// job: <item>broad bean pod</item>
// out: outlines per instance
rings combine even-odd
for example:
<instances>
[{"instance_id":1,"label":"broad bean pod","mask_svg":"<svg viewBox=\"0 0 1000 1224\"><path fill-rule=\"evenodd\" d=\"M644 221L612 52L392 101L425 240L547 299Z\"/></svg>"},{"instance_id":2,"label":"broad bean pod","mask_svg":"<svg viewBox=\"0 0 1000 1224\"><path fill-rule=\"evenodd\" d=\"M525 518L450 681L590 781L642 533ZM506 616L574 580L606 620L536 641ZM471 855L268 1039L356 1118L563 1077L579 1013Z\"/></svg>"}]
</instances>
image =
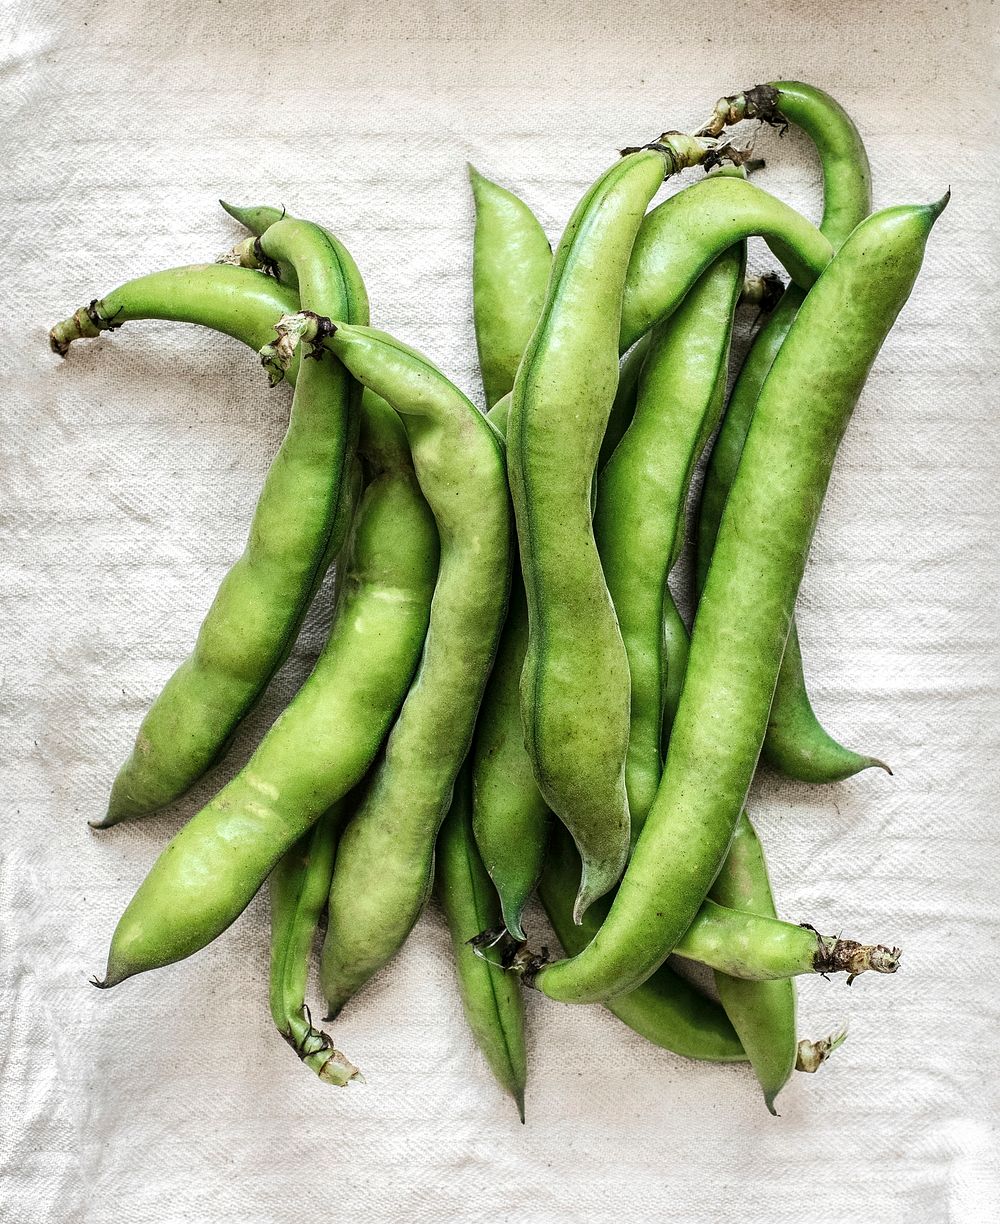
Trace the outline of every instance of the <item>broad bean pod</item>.
<instances>
[{"instance_id":1,"label":"broad bean pod","mask_svg":"<svg viewBox=\"0 0 1000 1224\"><path fill-rule=\"evenodd\" d=\"M506 927L522 939L521 914L542 870L549 822L549 810L535 783L531 760L525 748L518 691L528 637L527 608L519 560L514 560L507 616L477 722L471 768L472 826L478 851L499 896ZM476 208L473 265L474 320L479 359L491 422L505 438L511 390L519 361L541 314L553 258L542 227L528 206L514 194L485 179L469 167Z\"/></svg>"},{"instance_id":2,"label":"broad bean pod","mask_svg":"<svg viewBox=\"0 0 1000 1224\"><path fill-rule=\"evenodd\" d=\"M743 118L758 118L775 126L793 123L814 142L822 164L824 202L820 230L836 250L871 209L871 187L868 157L855 125L841 106L824 91L800 82L778 81L720 101L708 130L715 132ZM790 284L758 333L740 369L706 472L699 513L696 582L703 582L721 513L737 467L761 386L803 300L804 289ZM810 782L839 781L871 766L888 769L881 761L842 746L822 727L812 707L805 684L797 627L793 621L772 707L761 759L788 776Z\"/></svg>"},{"instance_id":3,"label":"broad bean pod","mask_svg":"<svg viewBox=\"0 0 1000 1224\"><path fill-rule=\"evenodd\" d=\"M297 385L286 435L270 468L254 514L246 549L225 577L200 629L193 653L172 676L142 721L133 751L114 781L106 817L94 824L99 828L158 810L184 793L220 757L240 720L245 716L285 657L326 565L345 461L349 454L349 424L352 383L337 362L315 363ZM75 337L96 335L133 317L172 317L186 309L197 286L211 278L179 269L126 284L51 330L52 348L63 353ZM305 287L309 300L350 320L367 321L368 305L363 283L345 248L316 227L289 221L300 242L314 253ZM229 283L221 272L210 280L220 289L205 311L234 300L223 289Z\"/></svg>"},{"instance_id":4,"label":"broad bean pod","mask_svg":"<svg viewBox=\"0 0 1000 1224\"><path fill-rule=\"evenodd\" d=\"M528 640L521 682L521 704L525 743L542 797L571 832L582 859L582 877L574 915L578 922L591 902L614 886L626 862L629 840L629 816L623 768L628 741L629 680L627 659L598 556L591 520L592 481L618 381L617 345L624 278L633 243L646 207L669 169L663 152L648 150L630 154L599 178L576 208L556 252L545 306L515 378L508 421L508 465L528 608Z\"/></svg>"},{"instance_id":5,"label":"broad bean pod","mask_svg":"<svg viewBox=\"0 0 1000 1224\"><path fill-rule=\"evenodd\" d=\"M665 601L669 600L668 577L683 550L687 496L698 460L722 414L734 309L743 285L745 262L743 243L720 255L685 297L677 311L653 330L640 380L635 415L599 478L594 530L603 569L625 645L631 681L631 713L625 773L634 844L656 794L662 771L661 750L664 698L663 639Z\"/></svg>"},{"instance_id":6,"label":"broad bean pod","mask_svg":"<svg viewBox=\"0 0 1000 1224\"><path fill-rule=\"evenodd\" d=\"M437 839L435 890L446 918L453 943L456 969L463 1008L471 1030L497 1081L513 1098L523 1123L526 1062L523 996L518 978L476 954L469 942L482 931L496 926L500 916L497 894L480 857L472 831L472 798L470 768L466 763L456 783L451 808Z\"/></svg>"},{"instance_id":7,"label":"broad bean pod","mask_svg":"<svg viewBox=\"0 0 1000 1224\"><path fill-rule=\"evenodd\" d=\"M321 981L332 1016L401 946L423 907L432 881L434 842L450 804L455 780L471 744L475 721L505 615L512 558L512 522L501 438L489 423L428 359L374 329L338 326L313 315L282 321L279 341L264 356L274 366L286 361L300 339L330 348L360 382L388 400L404 420L418 481L436 520L441 543L441 562L421 664L359 807L342 835L330 895L327 933L321 960Z\"/></svg>"}]
</instances>

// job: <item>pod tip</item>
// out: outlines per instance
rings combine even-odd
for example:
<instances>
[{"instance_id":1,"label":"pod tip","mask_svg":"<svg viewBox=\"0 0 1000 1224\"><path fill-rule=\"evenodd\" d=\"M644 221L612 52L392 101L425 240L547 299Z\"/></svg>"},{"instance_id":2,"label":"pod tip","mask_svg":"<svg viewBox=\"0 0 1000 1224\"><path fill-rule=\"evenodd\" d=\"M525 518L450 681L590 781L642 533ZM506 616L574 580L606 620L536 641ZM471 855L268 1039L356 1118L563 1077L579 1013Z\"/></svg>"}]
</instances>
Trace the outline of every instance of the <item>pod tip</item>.
<instances>
[{"instance_id":1,"label":"pod tip","mask_svg":"<svg viewBox=\"0 0 1000 1224\"><path fill-rule=\"evenodd\" d=\"M118 985L132 975L131 973L118 974L113 971L110 962L103 978L99 978L95 975L89 979L90 984L97 988L102 990L109 989Z\"/></svg>"},{"instance_id":2,"label":"pod tip","mask_svg":"<svg viewBox=\"0 0 1000 1224\"><path fill-rule=\"evenodd\" d=\"M943 196L937 201L928 205L928 210L931 212L933 219L937 219L948 205L951 197L951 189L950 185Z\"/></svg>"}]
</instances>

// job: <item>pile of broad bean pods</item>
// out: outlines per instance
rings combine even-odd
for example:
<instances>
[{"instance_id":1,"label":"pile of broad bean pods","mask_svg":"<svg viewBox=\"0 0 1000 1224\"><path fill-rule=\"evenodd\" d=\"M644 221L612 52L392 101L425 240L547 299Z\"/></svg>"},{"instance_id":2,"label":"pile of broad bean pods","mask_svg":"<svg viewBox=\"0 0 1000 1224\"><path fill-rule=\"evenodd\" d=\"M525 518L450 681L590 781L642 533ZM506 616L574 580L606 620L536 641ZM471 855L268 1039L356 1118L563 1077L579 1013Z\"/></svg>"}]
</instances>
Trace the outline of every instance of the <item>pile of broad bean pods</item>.
<instances>
[{"instance_id":1,"label":"pile of broad bean pods","mask_svg":"<svg viewBox=\"0 0 1000 1224\"><path fill-rule=\"evenodd\" d=\"M475 203L474 307L486 416L426 357L370 325L366 287L350 254L329 231L270 207L224 207L252 233L225 261L152 273L119 287L51 330L54 350L137 319L183 320L225 332L259 351L272 381L294 387L287 433L265 479L244 553L226 575L193 647L145 716L98 828L149 815L180 797L216 762L284 659L329 565L335 565L335 606L328 640L308 677L242 769L169 841L124 912L113 935L103 988L190 956L223 933L267 881L271 904L270 1007L279 1033L324 1081L344 1085L358 1074L305 1004L312 944L326 916L319 973L329 1021L400 949L435 885L454 940L459 986L472 1030L494 1072L522 1109L526 1069L522 986L567 1003L601 1003L647 1040L690 1059L750 1061L769 1109L795 1067L814 1071L843 1037L799 1043L795 1021L795 975L896 971L898 949L843 940L777 919L761 846L744 805L759 759L796 780L834 782L881 762L841 746L820 726L808 699L792 611L836 450L873 361L915 281L929 233L947 200L871 214L868 158L850 117L819 89L781 81L721 100L699 134L672 133L624 154L589 188L570 218L554 256L535 216L518 197L470 170ZM743 119L798 126L814 141L823 166L825 211L819 228L747 179L747 155L723 139ZM681 617L667 582L685 546L687 498L700 457L710 447L696 525L694 627ZM552 961L521 929L526 903L537 890L566 956ZM741 301L762 319L726 400L731 330ZM791 278L745 278L745 240L762 235ZM713 172L649 210L663 179L698 164ZM665 962L673 955L714 969L715 998Z\"/></svg>"}]
</instances>

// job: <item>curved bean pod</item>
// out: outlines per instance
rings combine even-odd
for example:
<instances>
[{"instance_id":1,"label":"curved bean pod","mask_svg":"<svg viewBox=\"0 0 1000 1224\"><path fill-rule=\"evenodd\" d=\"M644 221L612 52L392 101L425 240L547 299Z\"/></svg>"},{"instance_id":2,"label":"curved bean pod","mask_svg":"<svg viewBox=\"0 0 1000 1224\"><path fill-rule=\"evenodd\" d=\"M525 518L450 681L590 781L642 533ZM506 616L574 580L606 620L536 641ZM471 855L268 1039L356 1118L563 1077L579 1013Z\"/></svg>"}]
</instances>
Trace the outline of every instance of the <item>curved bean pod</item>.
<instances>
[{"instance_id":1,"label":"curved bean pod","mask_svg":"<svg viewBox=\"0 0 1000 1224\"><path fill-rule=\"evenodd\" d=\"M159 857L119 921L112 940L104 986L114 985L137 973L177 961L199 950L225 930L250 902L279 858L325 811L361 780L378 750L410 684L427 629L438 554L435 525L411 471L404 467L377 477L366 489L354 526L349 561L341 581L330 636L312 672L241 771L177 833ZM385 407L384 430L402 432L395 414Z\"/></svg>"},{"instance_id":2,"label":"curved bean pod","mask_svg":"<svg viewBox=\"0 0 1000 1224\"><path fill-rule=\"evenodd\" d=\"M323 340L358 380L388 400L404 420L418 480L435 517L441 541L441 562L421 664L360 805L342 836L330 896L328 930L321 961L321 981L332 1015L399 949L419 915L431 884L435 837L450 804L456 776L470 747L475 721L505 615L512 558L512 527L502 443L495 430L456 388L423 357L381 332L304 317L282 323L283 340L292 332L312 342Z\"/></svg>"},{"instance_id":3,"label":"curved bean pod","mask_svg":"<svg viewBox=\"0 0 1000 1224\"><path fill-rule=\"evenodd\" d=\"M476 213L473 262L473 301L476 341L488 409L511 390L520 360L543 308L552 260L549 242L534 213L517 196L484 177L469 164L468 171L474 197Z\"/></svg>"},{"instance_id":4,"label":"curved bean pod","mask_svg":"<svg viewBox=\"0 0 1000 1224\"><path fill-rule=\"evenodd\" d=\"M676 309L691 286L723 251L752 235L762 236L796 283L808 289L827 265L833 253L830 242L794 209L745 179L714 175L688 187L651 210L640 226L631 255L622 300L620 351L626 351L655 324Z\"/></svg>"},{"instance_id":5,"label":"curved bean pod","mask_svg":"<svg viewBox=\"0 0 1000 1224\"><path fill-rule=\"evenodd\" d=\"M519 701L519 684L527 641L527 610L519 563L514 565L506 620L478 718L472 758L472 826L479 853L499 896L506 927L523 939L519 918L541 872L548 829L548 809L534 781L530 758L524 748ZM469 166L476 211L473 263L473 291L475 330L489 418L505 437L511 392L519 361L542 312L552 260L551 248L539 222L525 203L512 193L487 180Z\"/></svg>"},{"instance_id":6,"label":"curved bean pod","mask_svg":"<svg viewBox=\"0 0 1000 1224\"><path fill-rule=\"evenodd\" d=\"M336 1050L328 1034L314 1027L305 1001L310 953L320 919L325 908L332 873L341 814L336 807L319 819L315 826L279 860L268 878L271 919L271 947L269 997L270 1013L279 1032L301 1060L324 1081L343 1087L359 1074L358 1069Z\"/></svg>"},{"instance_id":7,"label":"curved bean pod","mask_svg":"<svg viewBox=\"0 0 1000 1224\"><path fill-rule=\"evenodd\" d=\"M141 723L133 751L115 778L106 816L96 827L106 827L126 818L150 814L182 795L219 758L239 722L252 707L287 654L325 564L345 458L349 452L348 421L352 382L336 362L316 362L297 383L287 433L269 471L254 515L245 552L226 575L199 632L194 651L169 680ZM187 270L179 269L124 286L52 330L50 343L60 353L79 335L93 335L138 313L171 318L191 292ZM344 251L314 226L288 221L300 240L308 232L315 255L304 287L313 303L352 319L367 320L367 299L356 269ZM173 295L158 308L149 299L154 289ZM221 267L211 283L223 287L229 284Z\"/></svg>"},{"instance_id":8,"label":"curved bean pod","mask_svg":"<svg viewBox=\"0 0 1000 1224\"><path fill-rule=\"evenodd\" d=\"M496 926L500 915L497 895L479 855L471 829L472 803L470 769L466 764L456 783L451 809L442 826L437 842L435 888L451 933L463 1009L472 1032L497 1081L514 1098L522 1123L524 1119L524 1096L526 1076L526 1057L523 1001L519 979L476 954L469 942L481 932Z\"/></svg>"},{"instance_id":9,"label":"curved bean pod","mask_svg":"<svg viewBox=\"0 0 1000 1224\"><path fill-rule=\"evenodd\" d=\"M519 940L525 937L520 923L523 910L541 875L549 829L549 809L538 789L525 745L521 717L519 688L528 638L527 607L519 564L513 565L507 616L477 722L472 761L472 825L478 850L498 895L505 927ZM486 416L505 437L510 395L499 400Z\"/></svg>"},{"instance_id":10,"label":"curved bean pod","mask_svg":"<svg viewBox=\"0 0 1000 1224\"><path fill-rule=\"evenodd\" d=\"M194 322L243 341L258 349L273 336L273 326L282 313L290 313L299 307L298 294L260 272L225 264L216 263L183 266L154 273L129 281L50 329L50 347L62 357L76 340L95 338L128 322L147 320Z\"/></svg>"},{"instance_id":11,"label":"curved bean pod","mask_svg":"<svg viewBox=\"0 0 1000 1224\"><path fill-rule=\"evenodd\" d=\"M624 783L624 763L628 740L629 679L627 659L597 553L591 518L592 481L618 381L617 343L624 276L635 235L647 205L663 179L669 163L661 152L649 150L627 156L598 179L577 207L556 252L545 307L521 363L513 389L508 422L508 466L527 598L529 633L520 693L525 741L539 789L550 807L569 829L582 856L582 879L573 917L578 921L589 904L615 884L627 859L630 819Z\"/></svg>"},{"instance_id":12,"label":"curved bean pod","mask_svg":"<svg viewBox=\"0 0 1000 1224\"><path fill-rule=\"evenodd\" d=\"M685 297L679 308L652 332L640 381L635 415L599 479L594 529L602 566L625 645L631 681L631 711L625 778L635 843L660 783L664 693L663 658L664 609L668 578L684 547L686 499L698 460L717 424L723 408L733 317L744 279L745 251L741 243L720 255Z\"/></svg>"},{"instance_id":13,"label":"curved bean pod","mask_svg":"<svg viewBox=\"0 0 1000 1224\"><path fill-rule=\"evenodd\" d=\"M823 173L824 205L820 230L837 249L871 208L870 171L866 151L856 127L841 106L823 91L799 82L775 82L720 101L710 130L716 131L742 118L759 118L774 125L794 123L812 139L819 154ZM872 766L888 769L883 762L844 747L825 731L813 711L804 680L797 630L793 621L774 699L761 758L786 775L807 782L836 782ZM699 586L705 573L725 500L732 482L760 388L803 299L803 290L791 284L753 342L738 376L706 472L699 514L697 576Z\"/></svg>"},{"instance_id":14,"label":"curved bean pod","mask_svg":"<svg viewBox=\"0 0 1000 1224\"><path fill-rule=\"evenodd\" d=\"M916 279L928 235L947 199L931 206L898 207L873 215L856 229L808 295L765 382L724 514L695 622L686 679L671 736L664 775L654 805L604 925L582 954L538 970L534 983L554 999L576 1002L600 1001L639 985L661 964L687 930L723 860L754 773L805 560L838 444L874 359ZM720 187L749 186L736 180L718 180Z\"/></svg>"}]
</instances>

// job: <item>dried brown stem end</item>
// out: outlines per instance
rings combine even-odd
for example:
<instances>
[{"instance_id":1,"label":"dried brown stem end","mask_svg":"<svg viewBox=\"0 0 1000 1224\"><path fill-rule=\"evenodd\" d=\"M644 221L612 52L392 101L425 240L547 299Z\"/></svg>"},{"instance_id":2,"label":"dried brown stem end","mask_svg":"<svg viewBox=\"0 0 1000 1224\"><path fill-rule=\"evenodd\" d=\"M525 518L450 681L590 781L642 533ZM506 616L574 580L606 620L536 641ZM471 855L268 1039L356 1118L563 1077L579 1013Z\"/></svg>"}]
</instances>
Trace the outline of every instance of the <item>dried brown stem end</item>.
<instances>
[{"instance_id":1,"label":"dried brown stem end","mask_svg":"<svg viewBox=\"0 0 1000 1224\"><path fill-rule=\"evenodd\" d=\"M779 91L769 84L757 85L738 94L721 98L716 104L711 118L696 135L716 137L726 128L748 119L755 119L780 129L783 135L789 125L779 108L780 100Z\"/></svg>"},{"instance_id":2,"label":"dried brown stem end","mask_svg":"<svg viewBox=\"0 0 1000 1224\"><path fill-rule=\"evenodd\" d=\"M851 984L855 978L868 970L884 974L891 974L897 971L901 955L901 949L887 947L883 945L865 945L852 940L844 940L837 937L817 935L818 945L814 960L814 971L821 974L844 972L848 974L847 985Z\"/></svg>"},{"instance_id":3,"label":"dried brown stem end","mask_svg":"<svg viewBox=\"0 0 1000 1224\"><path fill-rule=\"evenodd\" d=\"M275 326L276 340L264 346L260 351L261 360L268 373L272 387L281 382L293 359L296 349L301 344L306 351L306 356L318 359L323 355L323 342L336 331L336 325L328 318L311 311L301 311L295 314L283 316Z\"/></svg>"},{"instance_id":4,"label":"dried brown stem end","mask_svg":"<svg viewBox=\"0 0 1000 1224\"><path fill-rule=\"evenodd\" d=\"M815 1073L839 1046L847 1039L847 1028L846 1024L833 1033L826 1037L814 1042L807 1039L800 1040L797 1048L795 1069L800 1072Z\"/></svg>"},{"instance_id":5,"label":"dried brown stem end","mask_svg":"<svg viewBox=\"0 0 1000 1224\"><path fill-rule=\"evenodd\" d=\"M740 149L727 142L720 144L716 139L699 134L693 135L675 131L668 131L661 134L656 140L640 146L630 146L619 150L623 157L649 148L663 154L667 162L665 174L667 178L685 169L700 165L707 171L724 163L742 165L752 158L752 148Z\"/></svg>"}]
</instances>

